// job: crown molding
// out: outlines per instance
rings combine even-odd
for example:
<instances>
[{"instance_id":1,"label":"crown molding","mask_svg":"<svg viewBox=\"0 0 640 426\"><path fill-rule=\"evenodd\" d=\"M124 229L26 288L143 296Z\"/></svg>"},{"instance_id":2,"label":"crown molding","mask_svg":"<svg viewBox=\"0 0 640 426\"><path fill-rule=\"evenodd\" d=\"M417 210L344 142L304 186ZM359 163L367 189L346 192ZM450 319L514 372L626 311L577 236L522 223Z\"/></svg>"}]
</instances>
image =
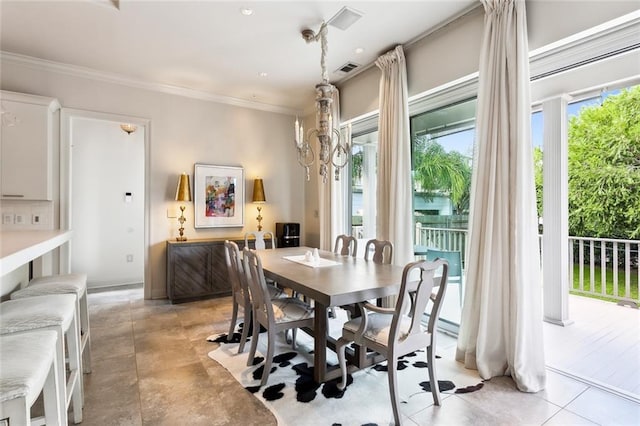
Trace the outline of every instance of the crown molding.
<instances>
[{"instance_id":1,"label":"crown molding","mask_svg":"<svg viewBox=\"0 0 640 426\"><path fill-rule=\"evenodd\" d=\"M219 95L213 93L164 84L150 82L121 75L78 66L61 63L0 50L0 63L10 63L35 69L78 77L156 92L223 104L239 107L289 115L301 114L300 110Z\"/></svg>"}]
</instances>

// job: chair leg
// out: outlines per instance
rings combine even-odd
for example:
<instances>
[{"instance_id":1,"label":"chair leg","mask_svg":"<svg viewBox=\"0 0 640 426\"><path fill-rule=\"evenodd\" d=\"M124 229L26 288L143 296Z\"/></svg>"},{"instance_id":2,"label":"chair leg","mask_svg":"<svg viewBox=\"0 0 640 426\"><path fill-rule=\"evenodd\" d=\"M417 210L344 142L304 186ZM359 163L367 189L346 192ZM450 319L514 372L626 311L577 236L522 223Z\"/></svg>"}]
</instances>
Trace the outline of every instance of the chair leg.
<instances>
[{"instance_id":1,"label":"chair leg","mask_svg":"<svg viewBox=\"0 0 640 426\"><path fill-rule=\"evenodd\" d=\"M291 329L292 336L292 340L291 345L292 343L292 349L295 350L296 350L296 342L297 332L297 328L292 328L294 329Z\"/></svg>"},{"instance_id":2,"label":"chair leg","mask_svg":"<svg viewBox=\"0 0 640 426\"><path fill-rule=\"evenodd\" d=\"M441 405L441 401L438 383L435 371L435 360L433 348L433 344L427 347L427 357L429 377L431 388L432 395L434 400L434 404L438 406Z\"/></svg>"},{"instance_id":3,"label":"chair leg","mask_svg":"<svg viewBox=\"0 0 640 426\"><path fill-rule=\"evenodd\" d=\"M257 321L257 317L254 312L252 316L253 320L252 325L253 331L251 340L251 344L249 356L247 362L247 366L253 365L256 350L258 341L260 326L259 322Z\"/></svg>"},{"instance_id":4,"label":"chair leg","mask_svg":"<svg viewBox=\"0 0 640 426\"><path fill-rule=\"evenodd\" d=\"M263 373L261 382L261 386L267 385L266 384L269 376L274 354L275 346L275 334L270 328L267 333L268 339L268 344Z\"/></svg>"},{"instance_id":5,"label":"chair leg","mask_svg":"<svg viewBox=\"0 0 640 426\"><path fill-rule=\"evenodd\" d=\"M339 361L339 365L341 369L342 376L342 380L337 385L338 389L343 390L346 388L347 378L346 353L345 355L346 345L350 342L342 337L337 340L336 345L336 352L338 356Z\"/></svg>"},{"instance_id":6,"label":"chair leg","mask_svg":"<svg viewBox=\"0 0 640 426\"><path fill-rule=\"evenodd\" d=\"M251 325L251 318L252 312L249 307L245 306L243 309L244 313L244 320L243 329L238 349L238 353L243 353L244 349L248 336L248 332Z\"/></svg>"},{"instance_id":7,"label":"chair leg","mask_svg":"<svg viewBox=\"0 0 640 426\"><path fill-rule=\"evenodd\" d=\"M401 422L399 410L399 403L397 381L397 358L394 356L388 358L388 378L391 402L396 426L400 426Z\"/></svg>"},{"instance_id":8,"label":"chair leg","mask_svg":"<svg viewBox=\"0 0 640 426\"><path fill-rule=\"evenodd\" d=\"M227 342L229 342L233 336L234 330L236 325L238 310L238 304L235 300L235 297L233 301L232 315L228 334L227 338ZM245 328L249 325L248 324L244 324Z\"/></svg>"}]
</instances>

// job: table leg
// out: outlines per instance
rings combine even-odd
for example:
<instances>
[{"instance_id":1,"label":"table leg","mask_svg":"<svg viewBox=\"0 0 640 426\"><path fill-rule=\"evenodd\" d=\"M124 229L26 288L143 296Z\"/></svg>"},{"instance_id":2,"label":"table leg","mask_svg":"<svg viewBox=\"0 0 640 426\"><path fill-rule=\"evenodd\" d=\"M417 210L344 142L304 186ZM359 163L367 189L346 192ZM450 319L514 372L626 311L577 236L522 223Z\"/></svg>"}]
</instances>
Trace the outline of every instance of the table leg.
<instances>
[{"instance_id":1,"label":"table leg","mask_svg":"<svg viewBox=\"0 0 640 426\"><path fill-rule=\"evenodd\" d=\"M314 380L318 383L322 383L326 381L327 367L327 358L326 354L328 326L328 307L321 304L316 301L314 305Z\"/></svg>"}]
</instances>

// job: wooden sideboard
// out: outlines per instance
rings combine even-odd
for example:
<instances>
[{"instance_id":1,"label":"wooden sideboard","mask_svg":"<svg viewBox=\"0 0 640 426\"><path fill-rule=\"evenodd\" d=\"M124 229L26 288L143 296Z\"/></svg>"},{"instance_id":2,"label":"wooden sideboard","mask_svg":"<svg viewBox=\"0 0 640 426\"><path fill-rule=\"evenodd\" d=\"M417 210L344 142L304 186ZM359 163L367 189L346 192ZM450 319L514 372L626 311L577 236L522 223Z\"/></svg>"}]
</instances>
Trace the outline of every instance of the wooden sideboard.
<instances>
[{"instance_id":1,"label":"wooden sideboard","mask_svg":"<svg viewBox=\"0 0 640 426\"><path fill-rule=\"evenodd\" d=\"M231 295L231 287L225 259L224 246L224 240L234 241L242 251L244 244L244 238L236 237L234 238L197 239L181 242L171 240L167 241L167 296L172 303L177 303L207 298L220 297ZM267 247L270 247L270 241L267 239ZM248 243L253 249L252 241Z\"/></svg>"}]
</instances>

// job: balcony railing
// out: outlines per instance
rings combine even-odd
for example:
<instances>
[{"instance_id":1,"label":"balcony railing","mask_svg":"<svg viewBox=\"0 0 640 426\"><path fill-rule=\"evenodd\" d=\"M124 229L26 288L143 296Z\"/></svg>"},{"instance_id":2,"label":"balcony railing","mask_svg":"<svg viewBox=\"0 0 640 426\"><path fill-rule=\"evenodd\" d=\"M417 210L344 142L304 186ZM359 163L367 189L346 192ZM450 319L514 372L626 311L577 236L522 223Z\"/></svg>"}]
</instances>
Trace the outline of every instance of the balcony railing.
<instances>
[{"instance_id":1,"label":"balcony railing","mask_svg":"<svg viewBox=\"0 0 640 426\"><path fill-rule=\"evenodd\" d=\"M623 304L640 306L640 298L638 290L640 279L640 241L615 239L579 237L570 236L568 240L569 246L570 278L569 276L571 290L575 293L615 300ZM461 251L463 268L465 270L466 258L467 230L461 229L424 227L418 223L415 229L415 245L424 248L432 247L443 250ZM361 227L353 226L352 235L357 236L361 234ZM542 235L539 235L540 249L542 254Z\"/></svg>"},{"instance_id":2,"label":"balcony railing","mask_svg":"<svg viewBox=\"0 0 640 426\"><path fill-rule=\"evenodd\" d=\"M638 286L640 279L639 257L640 241L636 240L574 237L569 236L569 261L572 266L570 279L574 292L582 294L595 295L600 297L614 299L624 303L639 305Z\"/></svg>"}]
</instances>

